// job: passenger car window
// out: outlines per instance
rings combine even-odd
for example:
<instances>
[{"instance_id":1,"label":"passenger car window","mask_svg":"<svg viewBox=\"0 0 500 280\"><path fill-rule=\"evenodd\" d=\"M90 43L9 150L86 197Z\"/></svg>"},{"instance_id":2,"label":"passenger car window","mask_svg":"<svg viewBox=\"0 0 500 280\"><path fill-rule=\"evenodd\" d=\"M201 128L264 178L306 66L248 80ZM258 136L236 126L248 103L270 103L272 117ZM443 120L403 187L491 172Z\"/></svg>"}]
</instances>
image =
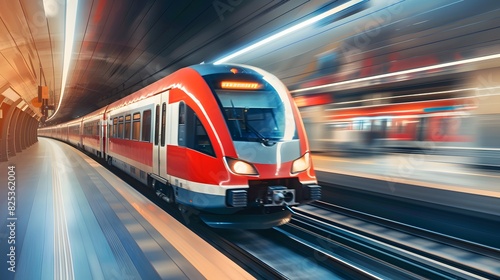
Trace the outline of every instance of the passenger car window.
<instances>
[{"instance_id":1,"label":"passenger car window","mask_svg":"<svg viewBox=\"0 0 500 280\"><path fill-rule=\"evenodd\" d=\"M161 145L162 147L165 146L166 132L166 104L165 101L162 105L162 115L161 132Z\"/></svg>"},{"instance_id":2,"label":"passenger car window","mask_svg":"<svg viewBox=\"0 0 500 280\"><path fill-rule=\"evenodd\" d=\"M154 144L157 145L159 144L159 128L160 106L158 105L156 105L155 123L155 137Z\"/></svg>"},{"instance_id":3,"label":"passenger car window","mask_svg":"<svg viewBox=\"0 0 500 280\"><path fill-rule=\"evenodd\" d=\"M144 111L143 112L142 133L142 141L150 142L151 134L151 110L146 110Z\"/></svg>"},{"instance_id":4,"label":"passenger car window","mask_svg":"<svg viewBox=\"0 0 500 280\"><path fill-rule=\"evenodd\" d=\"M126 115L125 118L125 124L124 135L124 139L130 139L131 129L131 115Z\"/></svg>"},{"instance_id":5,"label":"passenger car window","mask_svg":"<svg viewBox=\"0 0 500 280\"><path fill-rule=\"evenodd\" d=\"M124 117L122 116L120 116L118 122L118 131L117 138L123 138L123 131L124 121Z\"/></svg>"},{"instance_id":6,"label":"passenger car window","mask_svg":"<svg viewBox=\"0 0 500 280\"><path fill-rule=\"evenodd\" d=\"M216 156L214 151L209 137L205 128L197 116L191 108L183 103L181 103L179 110L179 137L178 142L179 146L184 146L200 152L212 156Z\"/></svg>"},{"instance_id":7,"label":"passenger car window","mask_svg":"<svg viewBox=\"0 0 500 280\"><path fill-rule=\"evenodd\" d=\"M141 127L140 123L141 119L141 114L139 113L135 113L133 114L132 133L132 139L135 140L140 140Z\"/></svg>"}]
</instances>

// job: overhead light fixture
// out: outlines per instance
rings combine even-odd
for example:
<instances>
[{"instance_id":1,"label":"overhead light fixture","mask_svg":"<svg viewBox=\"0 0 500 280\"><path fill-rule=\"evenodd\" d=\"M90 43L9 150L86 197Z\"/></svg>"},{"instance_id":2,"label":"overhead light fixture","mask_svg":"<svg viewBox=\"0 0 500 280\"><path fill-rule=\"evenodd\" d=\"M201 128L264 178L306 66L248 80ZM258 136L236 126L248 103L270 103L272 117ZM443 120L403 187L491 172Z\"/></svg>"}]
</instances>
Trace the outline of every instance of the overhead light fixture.
<instances>
[{"instance_id":1,"label":"overhead light fixture","mask_svg":"<svg viewBox=\"0 0 500 280\"><path fill-rule=\"evenodd\" d=\"M69 66L71 61L74 40L76 21L78 2L78 0L67 0L66 3L65 26L65 41L64 45L63 68L62 76L61 91L60 96L56 111L47 120L47 121L53 118L58 112L61 106L62 102L65 92L66 83L69 70Z\"/></svg>"},{"instance_id":2,"label":"overhead light fixture","mask_svg":"<svg viewBox=\"0 0 500 280\"><path fill-rule=\"evenodd\" d=\"M2 95L7 98L13 102L15 102L22 97L16 92L10 87L9 87L0 95Z\"/></svg>"},{"instance_id":3,"label":"overhead light fixture","mask_svg":"<svg viewBox=\"0 0 500 280\"><path fill-rule=\"evenodd\" d=\"M423 67L406 70L390 73L373 76L351 80L344 81L327 84L294 90L290 91L291 93L295 93L313 90L343 85L347 84L363 82L378 79L392 77L400 75L404 75L419 72L432 70L442 68L461 65L475 62L479 62L494 59L500 58L500 54L491 55L474 58L457 61L446 63L439 64Z\"/></svg>"},{"instance_id":4,"label":"overhead light fixture","mask_svg":"<svg viewBox=\"0 0 500 280\"><path fill-rule=\"evenodd\" d=\"M275 34L251 45L236 52L220 59L214 62L214 64L219 64L224 63L236 57L251 51L261 46L269 43L286 35L311 25L325 18L333 15L351 7L367 0L352 0L329 10L312 18L311 18L293 26Z\"/></svg>"},{"instance_id":5,"label":"overhead light fixture","mask_svg":"<svg viewBox=\"0 0 500 280\"><path fill-rule=\"evenodd\" d=\"M26 102L23 107L22 106L21 111L25 112L28 107L29 109L29 106Z\"/></svg>"},{"instance_id":6,"label":"overhead light fixture","mask_svg":"<svg viewBox=\"0 0 500 280\"><path fill-rule=\"evenodd\" d=\"M59 10L59 3L55 0L43 0L43 3L45 15L47 17L54 17L58 14Z\"/></svg>"}]
</instances>

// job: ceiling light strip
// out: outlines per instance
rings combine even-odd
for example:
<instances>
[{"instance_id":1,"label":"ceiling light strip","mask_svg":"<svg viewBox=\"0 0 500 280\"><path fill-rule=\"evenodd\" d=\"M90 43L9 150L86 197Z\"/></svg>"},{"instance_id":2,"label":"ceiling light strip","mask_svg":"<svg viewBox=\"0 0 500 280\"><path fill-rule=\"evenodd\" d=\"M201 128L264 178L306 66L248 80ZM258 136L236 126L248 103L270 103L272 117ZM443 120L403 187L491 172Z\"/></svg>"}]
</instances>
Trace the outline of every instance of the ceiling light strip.
<instances>
[{"instance_id":1,"label":"ceiling light strip","mask_svg":"<svg viewBox=\"0 0 500 280\"><path fill-rule=\"evenodd\" d=\"M322 85L294 90L290 91L291 93L295 93L313 90L337 86L354 83L363 82L371 80L384 78L391 77L413 73L431 70L466 64L476 62L478 62L500 58L500 54L491 55L474 58L457 61L446 63L417 68L396 72L367 77L358 79L350 80L339 82Z\"/></svg>"},{"instance_id":2,"label":"ceiling light strip","mask_svg":"<svg viewBox=\"0 0 500 280\"><path fill-rule=\"evenodd\" d=\"M352 0L329 10L325 12L307 20L300 23L275 34L260 41L236 52L220 59L214 62L214 64L219 64L224 63L236 57L251 51L261 46L269 43L273 41L286 35L308 26L313 24L325 18L333 15L351 7L367 0Z\"/></svg>"},{"instance_id":3,"label":"ceiling light strip","mask_svg":"<svg viewBox=\"0 0 500 280\"><path fill-rule=\"evenodd\" d=\"M61 91L59 100L56 111L52 115L47 121L53 118L58 112L61 106L62 102L65 92L66 83L69 70L69 66L71 61L74 40L76 21L78 2L78 0L67 0L66 3L65 26L65 41L64 46L63 69L62 76Z\"/></svg>"}]
</instances>

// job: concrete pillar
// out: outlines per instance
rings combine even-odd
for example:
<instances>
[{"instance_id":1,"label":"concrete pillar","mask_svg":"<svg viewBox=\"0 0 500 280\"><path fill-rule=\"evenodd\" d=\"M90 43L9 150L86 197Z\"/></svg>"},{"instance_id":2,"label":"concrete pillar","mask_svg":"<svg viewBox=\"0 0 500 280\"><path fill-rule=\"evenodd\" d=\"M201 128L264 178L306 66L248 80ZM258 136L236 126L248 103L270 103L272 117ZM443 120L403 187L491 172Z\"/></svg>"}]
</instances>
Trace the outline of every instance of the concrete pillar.
<instances>
[{"instance_id":1,"label":"concrete pillar","mask_svg":"<svg viewBox=\"0 0 500 280\"><path fill-rule=\"evenodd\" d=\"M28 125L29 129L28 140L28 145L30 146L37 142L37 129L38 123L34 117L32 117L29 119L29 123Z\"/></svg>"},{"instance_id":2,"label":"concrete pillar","mask_svg":"<svg viewBox=\"0 0 500 280\"><path fill-rule=\"evenodd\" d=\"M20 152L26 149L27 147L27 139L29 131L27 129L27 122L29 117L26 112L22 111L19 116L18 125L16 126L17 130L18 142L19 142Z\"/></svg>"},{"instance_id":3,"label":"concrete pillar","mask_svg":"<svg viewBox=\"0 0 500 280\"><path fill-rule=\"evenodd\" d=\"M38 137L37 132L38 134L39 121L35 118L33 118L32 131L32 145L38 142Z\"/></svg>"},{"instance_id":4,"label":"concrete pillar","mask_svg":"<svg viewBox=\"0 0 500 280\"><path fill-rule=\"evenodd\" d=\"M14 143L9 139L14 138L13 132L14 134L13 128L11 129L12 120L16 111L18 111L17 106L23 99L19 99L11 105L7 113L8 114L3 114L4 119L2 129L2 137L0 140L0 144L1 156L0 161L8 161L8 158L11 156L12 152L14 157L15 153L15 148Z\"/></svg>"},{"instance_id":5,"label":"concrete pillar","mask_svg":"<svg viewBox=\"0 0 500 280\"><path fill-rule=\"evenodd\" d=\"M9 107L7 103L2 103L7 100L4 96L0 95L0 107L1 113L0 120L0 162L5 161L7 160L6 149L5 151L4 146L1 146L5 141L6 144L6 140L7 135L2 131L4 131L3 127L7 125L6 119Z\"/></svg>"},{"instance_id":6,"label":"concrete pillar","mask_svg":"<svg viewBox=\"0 0 500 280\"><path fill-rule=\"evenodd\" d=\"M19 138L17 132L16 127L18 124L19 117L21 112L21 110L16 107L15 106L14 111L14 112L10 121L9 125L8 140L7 138L8 146L8 153L9 157L13 157L18 153L16 152L21 152L20 148L20 146L18 150L18 140Z\"/></svg>"}]
</instances>

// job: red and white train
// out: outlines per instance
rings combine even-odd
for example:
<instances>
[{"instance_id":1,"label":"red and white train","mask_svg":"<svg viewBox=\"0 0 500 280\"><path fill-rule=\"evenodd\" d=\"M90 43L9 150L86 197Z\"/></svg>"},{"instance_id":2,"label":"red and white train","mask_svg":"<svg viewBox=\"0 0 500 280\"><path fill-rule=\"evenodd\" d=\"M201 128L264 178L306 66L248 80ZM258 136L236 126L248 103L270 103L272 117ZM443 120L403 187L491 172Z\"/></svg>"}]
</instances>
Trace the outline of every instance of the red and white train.
<instances>
[{"instance_id":1,"label":"red and white train","mask_svg":"<svg viewBox=\"0 0 500 280\"><path fill-rule=\"evenodd\" d=\"M298 110L286 87L274 76L258 68L240 65L217 65L201 64L182 69L128 96L90 114L63 124L39 129L38 135L59 139L92 153L154 188L164 200L197 210L202 220L212 227L267 228L287 223L292 213L289 207L319 199L321 194L314 172L305 130Z\"/></svg>"}]
</instances>

